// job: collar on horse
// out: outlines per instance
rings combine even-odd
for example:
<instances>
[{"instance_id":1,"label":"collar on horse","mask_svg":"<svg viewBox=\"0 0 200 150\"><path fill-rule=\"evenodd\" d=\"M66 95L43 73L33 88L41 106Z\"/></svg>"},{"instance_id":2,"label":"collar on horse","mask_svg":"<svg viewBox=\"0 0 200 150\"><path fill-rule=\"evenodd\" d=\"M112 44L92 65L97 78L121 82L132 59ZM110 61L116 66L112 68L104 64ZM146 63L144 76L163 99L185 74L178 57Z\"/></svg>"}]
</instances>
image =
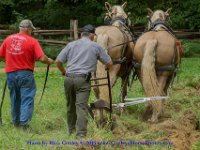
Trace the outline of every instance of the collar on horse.
<instances>
[{"instance_id":1,"label":"collar on horse","mask_svg":"<svg viewBox=\"0 0 200 150\"><path fill-rule=\"evenodd\" d=\"M172 29L169 24L165 21L160 19L155 20L157 21L151 22L150 20L150 29L146 30L149 31L157 31L157 28L160 27L164 28L165 30L166 31L170 33L171 35L175 36L175 35Z\"/></svg>"},{"instance_id":2,"label":"collar on horse","mask_svg":"<svg viewBox=\"0 0 200 150\"><path fill-rule=\"evenodd\" d=\"M111 26L115 21L119 21L126 25L128 28L128 18L126 18L123 16L118 16L113 19L111 20L110 21Z\"/></svg>"}]
</instances>

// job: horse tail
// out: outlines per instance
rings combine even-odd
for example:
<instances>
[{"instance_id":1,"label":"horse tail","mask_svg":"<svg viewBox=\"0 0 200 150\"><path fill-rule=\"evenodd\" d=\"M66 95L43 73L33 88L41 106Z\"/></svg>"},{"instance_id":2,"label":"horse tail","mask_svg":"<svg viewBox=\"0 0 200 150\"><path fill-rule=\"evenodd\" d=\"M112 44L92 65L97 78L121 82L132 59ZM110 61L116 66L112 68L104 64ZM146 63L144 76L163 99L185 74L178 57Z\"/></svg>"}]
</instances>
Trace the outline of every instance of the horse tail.
<instances>
[{"instance_id":1,"label":"horse tail","mask_svg":"<svg viewBox=\"0 0 200 150\"><path fill-rule=\"evenodd\" d=\"M98 97L96 98L100 98L107 101L108 99L109 101L109 95L108 91L109 91L107 86L99 86L98 88L97 86L95 90L99 91L98 92ZM99 34L96 39L96 42L105 49L105 52L108 48L108 40L109 38L107 34ZM106 75L105 67L99 60L97 64L96 76L97 78L106 77L107 73ZM99 84L103 84L108 82L104 80L100 80L96 83Z\"/></svg>"},{"instance_id":2,"label":"horse tail","mask_svg":"<svg viewBox=\"0 0 200 150\"><path fill-rule=\"evenodd\" d=\"M144 90L146 96L158 96L163 95L163 91L161 87L160 87L157 79L155 67L155 63L156 47L158 42L156 39L152 39L147 41L145 46L144 54L142 62L141 70L142 78L142 83ZM153 114L155 109L156 111L157 112L162 113L162 104L160 100L156 101L154 100L149 102L150 105L153 109Z\"/></svg>"}]
</instances>

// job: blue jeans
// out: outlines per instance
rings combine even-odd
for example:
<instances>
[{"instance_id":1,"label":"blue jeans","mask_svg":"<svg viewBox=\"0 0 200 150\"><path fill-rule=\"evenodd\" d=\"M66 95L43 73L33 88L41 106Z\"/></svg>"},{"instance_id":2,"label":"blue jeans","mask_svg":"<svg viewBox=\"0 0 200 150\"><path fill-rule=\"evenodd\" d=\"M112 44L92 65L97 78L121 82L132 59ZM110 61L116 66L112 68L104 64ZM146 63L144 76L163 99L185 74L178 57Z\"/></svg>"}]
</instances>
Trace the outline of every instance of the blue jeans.
<instances>
[{"instance_id":1,"label":"blue jeans","mask_svg":"<svg viewBox=\"0 0 200 150\"><path fill-rule=\"evenodd\" d=\"M18 71L7 73L7 84L10 91L11 106L12 122L13 124L26 125L31 120L33 112L34 106L34 99L36 91L36 87L34 77L33 72L28 70L20 70Z\"/></svg>"}]
</instances>

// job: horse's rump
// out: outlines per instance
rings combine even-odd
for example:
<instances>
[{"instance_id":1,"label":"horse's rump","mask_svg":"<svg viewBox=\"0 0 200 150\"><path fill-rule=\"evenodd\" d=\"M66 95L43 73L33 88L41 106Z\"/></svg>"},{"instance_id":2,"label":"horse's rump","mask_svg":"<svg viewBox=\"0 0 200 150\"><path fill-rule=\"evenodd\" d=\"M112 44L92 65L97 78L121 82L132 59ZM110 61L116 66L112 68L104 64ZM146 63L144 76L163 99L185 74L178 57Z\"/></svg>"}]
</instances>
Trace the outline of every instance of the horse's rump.
<instances>
[{"instance_id":1,"label":"horse's rump","mask_svg":"<svg viewBox=\"0 0 200 150\"><path fill-rule=\"evenodd\" d=\"M176 48L176 43L175 38L166 31L154 32L156 31L145 32L142 36L141 35L137 41L137 44L135 45L134 52L134 57L137 61L137 62L141 63L143 58L145 46L146 46L146 42L150 39L156 39L158 42L155 48L156 50L155 56L156 58L156 65L162 66L167 65L171 65L175 60L177 56Z\"/></svg>"},{"instance_id":2,"label":"horse's rump","mask_svg":"<svg viewBox=\"0 0 200 150\"><path fill-rule=\"evenodd\" d=\"M112 59L114 61L118 61L124 58L124 57L126 58L126 62L121 64L116 64L115 63L114 68L120 68L118 67L122 66L118 72L117 73L118 76L122 76L126 75L129 67L130 67L132 59L132 50L134 46L131 35L127 32L118 28L119 27L111 26L101 26L96 28L96 32L97 36L99 35L106 34L108 37L107 47L108 53Z\"/></svg>"},{"instance_id":3,"label":"horse's rump","mask_svg":"<svg viewBox=\"0 0 200 150\"><path fill-rule=\"evenodd\" d=\"M139 68L137 69L139 76L141 82L144 89L146 97L147 96L159 96L168 94L166 92L173 76L173 75L175 71L174 65L176 67L179 62L180 59L178 53L176 42L176 38L168 32L162 29L158 31L150 31L145 33L141 36L140 37L136 43L133 54L134 55L134 59L136 62L141 64L141 71ZM153 108L153 114L151 120L151 121L156 122L159 116L162 115L163 111L163 107L162 102L161 100L157 101L152 101L148 104ZM163 67L167 68L168 67L172 69L166 70L164 69L160 70L156 68L161 68Z\"/></svg>"},{"instance_id":4,"label":"horse's rump","mask_svg":"<svg viewBox=\"0 0 200 150\"><path fill-rule=\"evenodd\" d=\"M109 40L107 44L108 52L108 53L111 57L113 59L117 59L121 57L120 49L122 49L123 45L118 46L114 47L115 45L119 44L124 43L124 36L123 34L117 27L113 26L99 26L101 27L97 27L95 33L98 35L96 36L101 35L106 35L108 36L108 40Z\"/></svg>"},{"instance_id":5,"label":"horse's rump","mask_svg":"<svg viewBox=\"0 0 200 150\"><path fill-rule=\"evenodd\" d=\"M99 26L101 27L97 27L95 32L97 36L96 40L98 44L99 44L106 49L108 54L109 54L113 62L121 62L125 57L125 61L121 63L117 63L112 66L109 71L110 75L111 87L113 87L118 76L122 78L124 83L124 80L128 74L129 68L131 67L132 61L132 50L131 43L133 43L131 37L127 32L122 30L115 26ZM98 98L100 98L107 101L108 99L108 89L105 87L99 87L95 89L97 99ZM96 73L96 77L104 77L106 76L105 67L99 62L98 61ZM104 83L104 81L99 81L100 84Z\"/></svg>"}]
</instances>

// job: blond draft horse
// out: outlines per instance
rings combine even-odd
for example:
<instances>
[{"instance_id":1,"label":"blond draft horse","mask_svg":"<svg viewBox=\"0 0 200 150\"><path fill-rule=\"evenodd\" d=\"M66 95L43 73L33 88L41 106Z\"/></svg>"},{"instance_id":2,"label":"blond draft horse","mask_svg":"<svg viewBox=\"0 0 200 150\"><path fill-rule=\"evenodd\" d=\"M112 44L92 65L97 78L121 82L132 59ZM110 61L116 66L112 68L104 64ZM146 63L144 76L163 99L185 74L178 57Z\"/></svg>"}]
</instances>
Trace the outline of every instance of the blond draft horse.
<instances>
[{"instance_id":1,"label":"blond draft horse","mask_svg":"<svg viewBox=\"0 0 200 150\"><path fill-rule=\"evenodd\" d=\"M144 89L144 92L147 97L154 96L162 96L167 95L167 91L174 77L176 72L176 68L179 63L181 58L178 48L176 44L176 39L172 32L170 27L167 26L166 18L169 14L170 8L165 12L161 10L158 10L154 12L148 8L149 16L148 31L141 35L137 41L133 50L133 58L135 63L135 67L137 71L140 81ZM153 122L157 122L159 117L162 116L163 110L163 100L154 100L149 102L145 112L151 114L144 114L147 115L151 115L149 121Z\"/></svg>"},{"instance_id":2,"label":"blond draft horse","mask_svg":"<svg viewBox=\"0 0 200 150\"><path fill-rule=\"evenodd\" d=\"M121 90L121 96L123 100L124 98L127 93L127 78L129 73L132 66L132 50L134 46L132 35L128 27L122 20L126 20L130 23L128 20L128 17L124 11L125 5L126 7L126 2L120 6L116 5L112 6L107 2L105 4L106 9L108 10L107 17L110 17L111 23L111 25L107 26L101 26L97 27L95 32L97 36L96 41L103 47L107 50L107 52L110 56L113 62L114 63L112 67L109 71L110 77L111 87L113 87L117 78L117 77L121 77L122 81ZM99 86L99 87L94 88L95 94L98 101L94 103L96 103L95 107L98 108L95 112L95 119L100 120L96 118L100 118L100 119L102 123L103 117L104 119L103 110L105 107L110 108L109 103L110 105L109 98L109 91L107 87L103 86ZM101 64L103 63L98 62L95 76L99 78L101 77L105 77L106 75L105 67ZM100 84L107 82L102 80L97 83ZM97 102L102 101L99 103Z\"/></svg>"}]
</instances>

